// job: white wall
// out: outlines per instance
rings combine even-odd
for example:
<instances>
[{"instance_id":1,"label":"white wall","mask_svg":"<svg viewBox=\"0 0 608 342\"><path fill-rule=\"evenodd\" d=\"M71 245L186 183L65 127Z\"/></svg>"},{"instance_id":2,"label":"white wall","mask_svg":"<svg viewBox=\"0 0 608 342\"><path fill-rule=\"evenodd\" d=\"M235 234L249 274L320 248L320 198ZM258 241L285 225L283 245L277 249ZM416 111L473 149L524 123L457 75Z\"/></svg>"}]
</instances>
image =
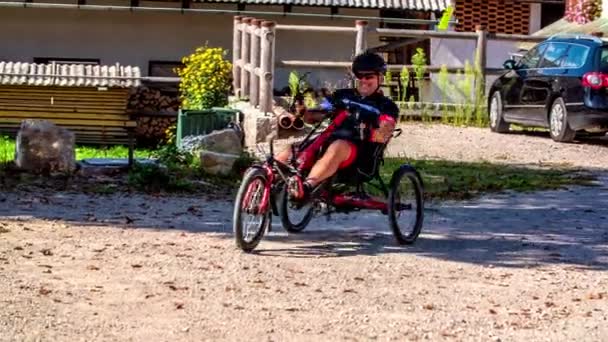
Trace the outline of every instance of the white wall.
<instances>
[{"instance_id":1,"label":"white wall","mask_svg":"<svg viewBox=\"0 0 608 342\"><path fill-rule=\"evenodd\" d=\"M208 14L107 11L96 11L65 9L0 8L0 60L32 62L34 57L100 58L103 64L120 63L124 65L138 65L146 76L150 60L177 61L208 41L210 45L232 49L232 15ZM354 34L307 33L301 32L278 32L276 55L278 59L301 60L321 60L348 61L354 49ZM355 24L351 21L310 18L310 19L269 16L263 19L274 20L281 24L302 24L348 26ZM344 70L313 69L315 76L311 79L315 85L323 85L325 80L335 84L344 77ZM341 10L340 14L367 16L378 16L378 10ZM287 85L288 70L278 68L275 87L280 88ZM256 11L279 10L283 7L257 6L247 6L247 10ZM196 7L236 10L236 5L198 5ZM328 13L329 9L316 9L294 8L294 11L319 12ZM369 46L378 45L377 39L370 37ZM113 5L126 5L126 1L114 0ZM109 4L99 0L98 4ZM142 5L151 5L142 1Z\"/></svg>"},{"instance_id":2,"label":"white wall","mask_svg":"<svg viewBox=\"0 0 608 342\"><path fill-rule=\"evenodd\" d=\"M213 45L231 46L231 35L222 32L233 22L230 16L210 16L129 12L118 12L42 9L11 9L1 8L0 13L0 41L3 47L0 51L0 60L21 60L30 61L34 57L63 57L100 58L102 63L119 63L141 66L143 73L147 72L148 60L177 60L207 40Z\"/></svg>"}]
</instances>

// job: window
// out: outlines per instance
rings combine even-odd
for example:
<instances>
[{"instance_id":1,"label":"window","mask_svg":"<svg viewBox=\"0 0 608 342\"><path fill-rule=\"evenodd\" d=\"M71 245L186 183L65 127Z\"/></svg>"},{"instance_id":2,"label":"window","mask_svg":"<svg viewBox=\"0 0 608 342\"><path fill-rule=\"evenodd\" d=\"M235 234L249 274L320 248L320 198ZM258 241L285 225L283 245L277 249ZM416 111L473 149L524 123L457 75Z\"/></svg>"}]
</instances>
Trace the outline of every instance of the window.
<instances>
[{"instance_id":1,"label":"window","mask_svg":"<svg viewBox=\"0 0 608 342\"><path fill-rule=\"evenodd\" d=\"M543 45L538 45L531 49L520 61L518 67L520 69L525 69L536 68L538 64L543 53L547 46L547 44L541 44Z\"/></svg>"},{"instance_id":2,"label":"window","mask_svg":"<svg viewBox=\"0 0 608 342\"><path fill-rule=\"evenodd\" d=\"M540 68L560 68L562 61L566 58L567 54L566 53L568 49L568 44L562 43L549 43L544 54L543 55L539 65Z\"/></svg>"},{"instance_id":3,"label":"window","mask_svg":"<svg viewBox=\"0 0 608 342\"><path fill-rule=\"evenodd\" d=\"M174 61L150 61L149 64L148 75L158 77L178 77L177 73L173 70L176 68L180 68L184 66L183 63Z\"/></svg>"},{"instance_id":4,"label":"window","mask_svg":"<svg viewBox=\"0 0 608 342\"><path fill-rule=\"evenodd\" d=\"M44 57L34 57L33 62L36 64L50 64L54 62L58 64L81 64L100 65L100 59L84 58L66 58Z\"/></svg>"},{"instance_id":5,"label":"window","mask_svg":"<svg viewBox=\"0 0 608 342\"><path fill-rule=\"evenodd\" d=\"M567 68L578 68L582 67L585 63L587 59L589 52L590 48L580 45L570 45L568 50L566 59L562 62L562 67Z\"/></svg>"}]
</instances>

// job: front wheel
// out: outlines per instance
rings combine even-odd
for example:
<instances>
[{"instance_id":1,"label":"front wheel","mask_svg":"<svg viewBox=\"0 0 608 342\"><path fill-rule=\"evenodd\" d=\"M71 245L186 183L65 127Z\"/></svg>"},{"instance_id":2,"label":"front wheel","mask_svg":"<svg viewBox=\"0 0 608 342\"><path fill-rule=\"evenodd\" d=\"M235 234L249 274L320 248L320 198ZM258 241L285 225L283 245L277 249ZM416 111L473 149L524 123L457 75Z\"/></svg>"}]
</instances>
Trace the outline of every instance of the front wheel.
<instances>
[{"instance_id":1,"label":"front wheel","mask_svg":"<svg viewBox=\"0 0 608 342\"><path fill-rule=\"evenodd\" d=\"M313 217L314 213L314 207L312 201L308 203L300 208L296 208L296 206L290 203L287 188L285 185L280 197L279 210L279 214L283 228L290 233L300 233L305 229Z\"/></svg>"},{"instance_id":2,"label":"front wheel","mask_svg":"<svg viewBox=\"0 0 608 342\"><path fill-rule=\"evenodd\" d=\"M414 243L420 233L422 228L424 212L422 180L414 168L404 165L393 173L390 185L388 206L389 204L389 222L394 235L399 244L410 244Z\"/></svg>"},{"instance_id":3,"label":"front wheel","mask_svg":"<svg viewBox=\"0 0 608 342\"><path fill-rule=\"evenodd\" d=\"M257 168L253 168L246 172L237 193L233 215L233 230L235 237L237 246L245 252L250 252L256 248L263 236L268 222L269 222L270 210L268 209L263 212L260 211L264 191L268 181L264 170Z\"/></svg>"}]
</instances>

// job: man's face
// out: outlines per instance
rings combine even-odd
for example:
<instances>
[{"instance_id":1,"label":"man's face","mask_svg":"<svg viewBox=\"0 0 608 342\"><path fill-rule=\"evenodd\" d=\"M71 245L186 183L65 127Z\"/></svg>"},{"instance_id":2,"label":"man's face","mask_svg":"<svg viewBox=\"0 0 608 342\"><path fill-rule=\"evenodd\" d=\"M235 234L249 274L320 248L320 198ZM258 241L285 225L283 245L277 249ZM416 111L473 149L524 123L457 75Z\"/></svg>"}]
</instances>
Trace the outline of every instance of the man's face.
<instances>
[{"instance_id":1,"label":"man's face","mask_svg":"<svg viewBox=\"0 0 608 342\"><path fill-rule=\"evenodd\" d=\"M357 89L359 94L365 97L372 95L378 88L381 82L381 76L376 73L361 73L357 79Z\"/></svg>"}]
</instances>

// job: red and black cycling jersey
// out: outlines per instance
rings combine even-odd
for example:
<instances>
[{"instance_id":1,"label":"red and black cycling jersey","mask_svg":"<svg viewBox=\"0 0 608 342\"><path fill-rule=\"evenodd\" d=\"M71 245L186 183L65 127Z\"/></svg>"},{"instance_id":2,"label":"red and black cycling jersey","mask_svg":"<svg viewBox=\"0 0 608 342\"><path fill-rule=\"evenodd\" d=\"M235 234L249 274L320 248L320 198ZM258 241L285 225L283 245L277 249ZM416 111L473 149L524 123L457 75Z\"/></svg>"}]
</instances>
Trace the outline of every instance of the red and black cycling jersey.
<instances>
[{"instance_id":1,"label":"red and black cycling jersey","mask_svg":"<svg viewBox=\"0 0 608 342\"><path fill-rule=\"evenodd\" d=\"M377 145L369 141L369 136L371 129L378 128L379 124L380 115L387 115L391 117L396 121L399 115L399 109L395 103L387 97L378 92L366 97L361 96L355 89L339 89L334 92L329 100L337 113L341 109L345 109L345 105L341 100L346 99L371 106L379 110L381 114L379 115L375 113L363 111L359 111L359 120L352 114L333 135L333 139L345 139L356 143L366 145L368 144ZM361 139L361 124L365 125L365 137Z\"/></svg>"}]
</instances>

